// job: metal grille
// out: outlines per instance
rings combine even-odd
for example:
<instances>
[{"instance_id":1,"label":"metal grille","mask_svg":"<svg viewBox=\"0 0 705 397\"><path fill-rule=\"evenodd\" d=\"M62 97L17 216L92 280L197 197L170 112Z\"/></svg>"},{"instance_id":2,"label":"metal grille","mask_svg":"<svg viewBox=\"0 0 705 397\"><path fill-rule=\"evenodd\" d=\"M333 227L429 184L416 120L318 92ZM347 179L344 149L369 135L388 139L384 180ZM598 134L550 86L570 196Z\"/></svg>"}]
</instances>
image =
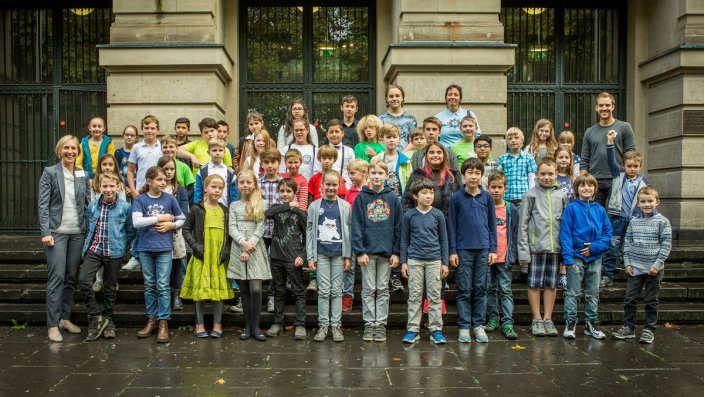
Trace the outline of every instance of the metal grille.
<instances>
[{"instance_id":1,"label":"metal grille","mask_svg":"<svg viewBox=\"0 0 705 397\"><path fill-rule=\"evenodd\" d=\"M11 3L0 11L0 27L3 33L0 49L0 161L0 231L31 231L39 228L36 209L38 181L44 167L55 161L54 146L59 136L71 134L81 137L86 134L86 124L92 115L105 115L105 74L98 64L97 44L109 42L109 28L112 16L109 1L91 2L92 8L24 8L21 4ZM78 7L84 4L74 3Z\"/></svg>"},{"instance_id":2,"label":"metal grille","mask_svg":"<svg viewBox=\"0 0 705 397\"><path fill-rule=\"evenodd\" d=\"M617 97L616 118L623 118L626 106L620 99L625 98L625 63L619 61L625 57L626 8L623 1L573 2L568 7L557 1L535 1L531 3L505 0L500 17L505 29L505 42L517 44L516 64L508 73L508 89L507 114L509 126L517 126L523 130L528 144L535 121L541 118L552 119L557 134L564 130L570 130L575 133L577 146L574 151L579 152L582 145L582 137L586 129L597 122L597 116L593 108L595 95L606 90Z\"/></svg>"}]
</instances>

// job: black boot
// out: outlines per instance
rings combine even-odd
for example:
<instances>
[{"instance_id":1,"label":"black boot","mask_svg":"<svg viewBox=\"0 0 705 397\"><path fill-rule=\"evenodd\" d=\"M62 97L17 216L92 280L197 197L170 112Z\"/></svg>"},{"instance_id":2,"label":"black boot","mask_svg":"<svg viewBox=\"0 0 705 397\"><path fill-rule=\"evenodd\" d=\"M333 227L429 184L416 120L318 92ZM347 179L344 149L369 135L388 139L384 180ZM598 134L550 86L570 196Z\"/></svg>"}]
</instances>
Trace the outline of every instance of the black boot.
<instances>
[{"instance_id":1,"label":"black boot","mask_svg":"<svg viewBox=\"0 0 705 397\"><path fill-rule=\"evenodd\" d=\"M183 305L182 301L180 297L180 290L174 290L172 294L172 310L183 310Z\"/></svg>"}]
</instances>

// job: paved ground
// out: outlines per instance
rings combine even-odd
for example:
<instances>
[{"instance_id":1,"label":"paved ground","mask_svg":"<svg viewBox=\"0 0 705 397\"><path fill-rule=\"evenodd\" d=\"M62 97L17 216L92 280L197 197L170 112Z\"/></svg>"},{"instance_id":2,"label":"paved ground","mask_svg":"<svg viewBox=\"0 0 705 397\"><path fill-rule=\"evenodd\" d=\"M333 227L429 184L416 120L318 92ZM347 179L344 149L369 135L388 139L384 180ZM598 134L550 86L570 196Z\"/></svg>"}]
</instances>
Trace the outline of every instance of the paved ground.
<instances>
[{"instance_id":1,"label":"paved ground","mask_svg":"<svg viewBox=\"0 0 705 397\"><path fill-rule=\"evenodd\" d=\"M528 395L547 396L570 395L703 395L703 326L685 326L678 328L658 328L654 345L641 345L633 341L596 341L581 335L574 341L557 338L532 339L524 328L519 330L520 340L508 342L495 333L488 344L460 344L452 339L458 334L454 326L445 329L450 342L443 346L434 346L426 338L412 346L404 346L400 340L404 330L390 330L387 343L362 342L359 330L347 329L345 343L313 343L311 330L306 341L294 342L291 329L283 336L263 342L237 340L238 328L227 328L223 339L195 339L189 329L172 330L172 342L158 346L153 339L139 340L135 336L136 329L119 329L116 339L83 344L81 336L65 334L62 344L48 343L44 327L17 329L0 326L0 395L145 396L359 396L423 396Z\"/></svg>"}]
</instances>

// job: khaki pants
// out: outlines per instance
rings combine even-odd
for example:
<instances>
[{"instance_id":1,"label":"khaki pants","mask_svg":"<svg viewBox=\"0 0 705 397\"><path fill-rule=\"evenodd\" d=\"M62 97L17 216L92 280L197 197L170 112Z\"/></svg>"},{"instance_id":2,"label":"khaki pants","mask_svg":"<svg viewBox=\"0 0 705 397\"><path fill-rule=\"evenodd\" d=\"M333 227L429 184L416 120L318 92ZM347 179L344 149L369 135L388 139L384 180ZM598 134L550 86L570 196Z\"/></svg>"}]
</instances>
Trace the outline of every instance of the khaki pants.
<instances>
[{"instance_id":1,"label":"khaki pants","mask_svg":"<svg viewBox=\"0 0 705 397\"><path fill-rule=\"evenodd\" d=\"M425 283L427 297L429 304L429 329L431 332L442 329L441 296L441 279L440 277L441 261L424 261L408 259L409 274L408 287L409 288L408 309L408 316L407 331L414 332L419 332L422 313L422 301Z\"/></svg>"}]
</instances>

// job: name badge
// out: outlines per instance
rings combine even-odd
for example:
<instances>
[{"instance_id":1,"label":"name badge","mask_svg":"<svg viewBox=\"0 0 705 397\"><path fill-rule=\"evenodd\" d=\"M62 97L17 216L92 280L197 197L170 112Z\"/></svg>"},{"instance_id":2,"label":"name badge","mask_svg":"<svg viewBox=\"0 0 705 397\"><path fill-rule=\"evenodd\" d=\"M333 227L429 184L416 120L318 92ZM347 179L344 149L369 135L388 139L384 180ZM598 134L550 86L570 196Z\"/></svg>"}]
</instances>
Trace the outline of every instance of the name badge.
<instances>
[{"instance_id":1,"label":"name badge","mask_svg":"<svg viewBox=\"0 0 705 397\"><path fill-rule=\"evenodd\" d=\"M86 175L85 171L81 170L76 170L75 173L75 177L77 178L81 178L86 176Z\"/></svg>"}]
</instances>

